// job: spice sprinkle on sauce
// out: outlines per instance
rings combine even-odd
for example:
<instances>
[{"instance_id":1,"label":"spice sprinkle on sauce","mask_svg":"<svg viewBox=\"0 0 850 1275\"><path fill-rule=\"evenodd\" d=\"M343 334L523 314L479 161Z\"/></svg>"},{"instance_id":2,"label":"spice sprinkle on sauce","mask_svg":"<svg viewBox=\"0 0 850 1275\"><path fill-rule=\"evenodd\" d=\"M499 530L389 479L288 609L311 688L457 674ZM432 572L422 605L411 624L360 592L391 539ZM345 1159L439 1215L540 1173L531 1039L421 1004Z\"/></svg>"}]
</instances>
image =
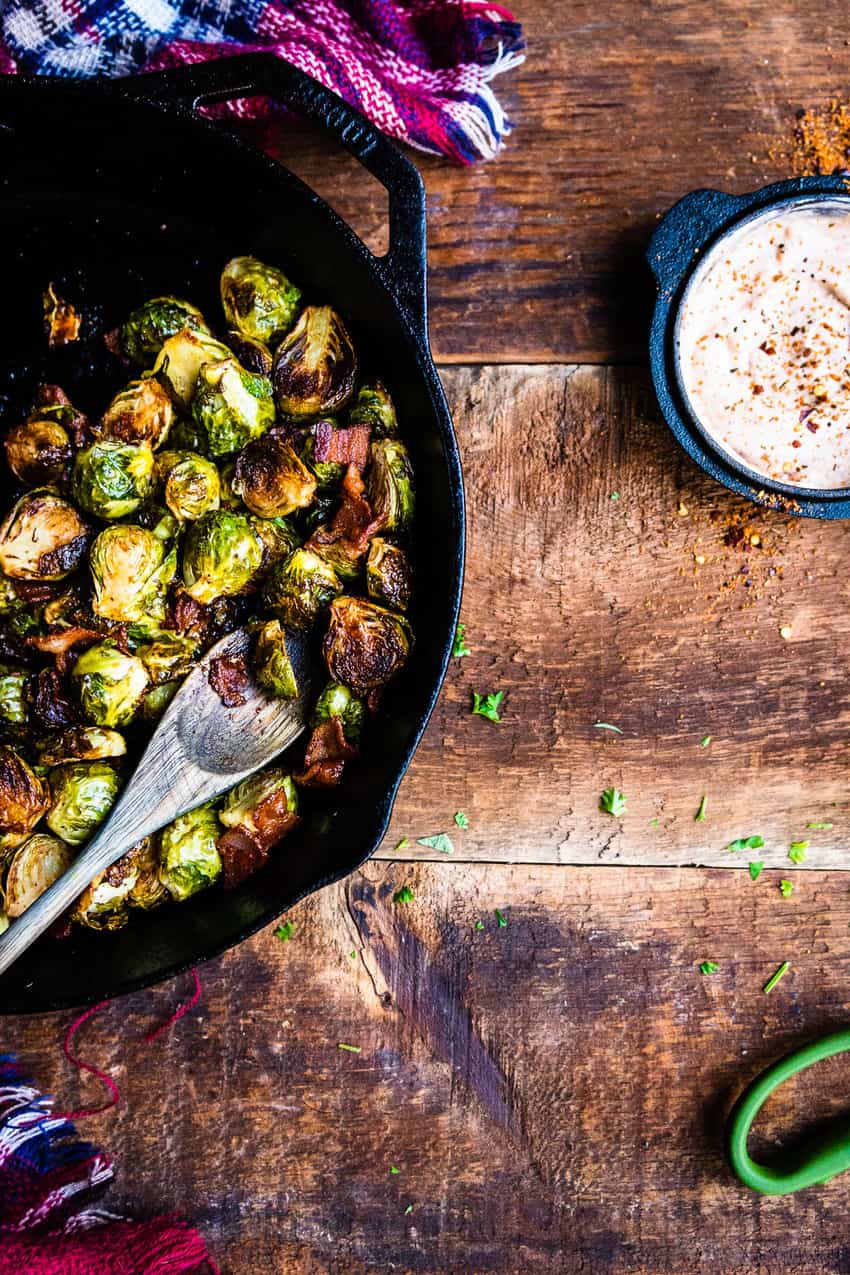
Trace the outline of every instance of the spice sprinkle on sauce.
<instances>
[{"instance_id":1,"label":"spice sprinkle on sauce","mask_svg":"<svg viewBox=\"0 0 850 1275\"><path fill-rule=\"evenodd\" d=\"M677 334L678 372L691 409L704 430L720 448L765 478L806 488L835 489L850 487L850 201L837 200L768 211L717 243L697 269L683 300Z\"/></svg>"}]
</instances>

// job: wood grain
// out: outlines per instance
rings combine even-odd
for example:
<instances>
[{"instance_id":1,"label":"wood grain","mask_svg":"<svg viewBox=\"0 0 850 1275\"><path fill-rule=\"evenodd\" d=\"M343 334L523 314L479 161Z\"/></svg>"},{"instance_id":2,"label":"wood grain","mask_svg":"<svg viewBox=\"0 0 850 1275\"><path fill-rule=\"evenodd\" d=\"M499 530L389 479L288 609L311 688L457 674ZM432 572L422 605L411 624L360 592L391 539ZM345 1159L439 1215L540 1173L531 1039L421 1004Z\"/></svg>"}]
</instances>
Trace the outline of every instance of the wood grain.
<instances>
[{"instance_id":1,"label":"wood grain","mask_svg":"<svg viewBox=\"0 0 850 1275\"><path fill-rule=\"evenodd\" d=\"M804 6L793 0L702 0L686 3L681 0L570 0L569 5L529 0L515 6L528 40L527 63L493 84L516 127L500 157L465 170L413 152L426 180L429 208L431 325L435 352L442 361L503 363L644 361L651 287L642 252L660 214L689 190L710 185L737 193L792 175L787 153L798 108L826 104L833 96L845 100L850 82L850 45L845 41L846 6L839 0ZM381 189L316 135L276 121L269 127L252 126L248 133L289 164L373 241L382 234L386 203Z\"/></svg>"},{"instance_id":2,"label":"wood grain","mask_svg":"<svg viewBox=\"0 0 850 1275\"><path fill-rule=\"evenodd\" d=\"M228 1274L404 1272L538 1272L805 1275L847 1269L846 1178L791 1199L762 1199L739 1187L723 1165L719 1139L723 1116L739 1087L774 1056L846 1020L850 903L844 874L810 873L794 900L782 900L771 886L711 871L612 870L443 864L376 864L294 909L295 935L284 945L269 930L201 970L203 1000L164 1038L146 1047L143 1033L170 1012L188 981L120 1000L84 1027L75 1048L115 1076L127 1102L119 1111L87 1121L84 1131L114 1154L119 1172L106 1203L131 1211L179 1209L196 1221ZM751 1150L766 1160L808 1124L846 1108L847 1063L837 1059L800 1078L768 1103ZM26 1067L68 1107L101 1100L97 1082L70 1071L57 1046L68 1015L5 1023L4 1047L19 1047ZM761 986L783 957L793 968L768 997ZM696 965L708 957L720 964L716 977L701 977ZM417 896L409 906L391 902L402 882Z\"/></svg>"},{"instance_id":3,"label":"wood grain","mask_svg":"<svg viewBox=\"0 0 850 1275\"><path fill-rule=\"evenodd\" d=\"M741 865L750 857L793 870L786 856L791 841L810 840L808 867L846 866L850 811L846 780L850 729L850 524L822 523L757 510L705 476L678 448L661 420L645 373L633 368L521 367L447 370L444 377L462 445L469 507L469 552L463 609L472 656L454 663L434 719L405 782L383 854L392 855L397 840L450 831L458 857L505 861ZM471 716L471 693L505 690L502 724ZM627 793L627 814L619 820L597 810L601 791L611 785ZM732 839L763 835L765 849L736 857L724 849ZM457 831L451 817L459 808L469 816L469 830ZM708 801L705 823L694 820L703 793ZM622 736L593 727L600 721L620 726ZM435 858L435 852L414 846L407 854ZM832 829L810 830L811 822L832 823Z\"/></svg>"}]
</instances>

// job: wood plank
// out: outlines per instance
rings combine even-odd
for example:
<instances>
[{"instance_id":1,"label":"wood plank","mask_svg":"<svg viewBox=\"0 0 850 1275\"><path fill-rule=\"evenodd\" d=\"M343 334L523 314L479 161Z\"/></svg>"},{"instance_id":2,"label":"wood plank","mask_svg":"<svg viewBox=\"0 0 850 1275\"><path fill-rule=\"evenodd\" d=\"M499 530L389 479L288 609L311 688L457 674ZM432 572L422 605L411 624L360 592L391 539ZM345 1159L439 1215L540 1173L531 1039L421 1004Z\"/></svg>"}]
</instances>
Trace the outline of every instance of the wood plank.
<instances>
[{"instance_id":1,"label":"wood plank","mask_svg":"<svg viewBox=\"0 0 850 1275\"><path fill-rule=\"evenodd\" d=\"M637 369L522 367L449 370L444 377L462 444L469 506L469 554L463 612L473 656L454 662L439 706L407 780L382 854L392 855L397 839L453 831L457 857L507 861L729 865L751 857L786 868L789 843L810 839L809 866L848 866L847 738L850 731L850 591L847 574L850 527L761 512L705 477L677 447L660 419L646 375ZM501 725L470 715L471 692L507 691ZM627 814L621 821L597 810L600 792L611 785L628 794ZM765 849L735 857L725 850L730 841L755 834L765 837ZM451 814L460 808L470 817L469 831L455 830ZM706 822L693 820L703 793L709 798ZM598 720L620 726L623 736L593 728ZM408 854L434 858L434 852L415 847ZM809 830L810 822L834 824L830 830Z\"/></svg>"},{"instance_id":2,"label":"wood plank","mask_svg":"<svg viewBox=\"0 0 850 1275\"><path fill-rule=\"evenodd\" d=\"M517 127L497 160L464 170L427 156L417 156L429 193L432 342L441 361L523 362L644 360L651 285L641 257L658 215L689 190L710 185L739 193L791 175L787 152L798 108L825 104L834 96L845 99L850 78L850 45L843 39L847 7L839 0L804 7L792 0L717 0L713 3L570 0L569 5L529 0L517 7L529 44L527 63L493 85ZM248 130L372 237L385 217L385 199L355 166L335 157L327 142L277 122Z\"/></svg>"},{"instance_id":3,"label":"wood plank","mask_svg":"<svg viewBox=\"0 0 850 1275\"><path fill-rule=\"evenodd\" d=\"M376 864L294 909L295 937L282 945L269 930L201 970L203 1000L163 1039L146 1047L143 1033L170 1011L187 982L121 999L84 1027L76 1048L116 1077L127 1105L85 1123L85 1132L115 1155L119 1176L105 1203L120 1210L182 1210L200 1225L225 1273L307 1275L392 1270L424 1272L605 1272L770 1275L844 1270L846 1263L846 1179L792 1198L760 1199L737 1185L723 1165L718 1138L725 1111L740 1086L773 1057L846 1021L850 903L844 874L812 873L793 900L783 901L770 885L714 872L460 865ZM772 1099L759 1123L752 1153L766 1159L807 1125L846 1106L847 1063L839 1059L811 1072ZM68 1107L100 1100L98 1082L78 1079L61 1057L59 1042L68 1014L5 1023L4 1048L19 1048L26 1067ZM760 987L783 957L793 968L768 997ZM405 882L417 896L409 906L393 905L392 893ZM716 977L702 978L696 965L709 956L721 966ZM492 908L502 908L508 925L497 927ZM338 1050L339 1041L360 1046L360 1054Z\"/></svg>"}]
</instances>

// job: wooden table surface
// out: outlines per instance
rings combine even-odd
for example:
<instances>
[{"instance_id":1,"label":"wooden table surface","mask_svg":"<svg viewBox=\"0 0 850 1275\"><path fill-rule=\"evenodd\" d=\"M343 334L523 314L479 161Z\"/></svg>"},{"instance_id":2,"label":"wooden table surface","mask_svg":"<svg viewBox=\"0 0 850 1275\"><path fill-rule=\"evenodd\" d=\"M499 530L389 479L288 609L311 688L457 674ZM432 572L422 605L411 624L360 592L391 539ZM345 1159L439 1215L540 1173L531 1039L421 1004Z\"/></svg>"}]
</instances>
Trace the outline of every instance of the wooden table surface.
<instances>
[{"instance_id":1,"label":"wooden table surface","mask_svg":"<svg viewBox=\"0 0 850 1275\"><path fill-rule=\"evenodd\" d=\"M115 1003L84 1027L78 1048L117 1078L126 1103L84 1127L116 1157L115 1208L183 1211L200 1225L222 1270L237 1275L385 1272L755 1273L850 1271L846 1179L791 1199L754 1197L725 1171L718 1141L724 1113L740 1085L777 1054L847 1020L846 961L850 953L848 730L850 726L850 528L758 513L703 477L676 448L658 416L644 362L652 288L641 254L659 213L698 185L743 191L790 174L795 113L850 91L846 5L775 0L528 0L520 11L530 46L527 64L497 84L517 128L497 160L463 172L420 156L429 197L432 337L464 453L471 544L463 612L472 656L455 662L378 857L363 871L294 909L295 937L283 944L269 930L200 970L203 998L167 1036L147 1047L143 1034L187 993L186 979ZM317 137L284 124L262 139L379 245L385 235L383 195ZM767 1106L754 1143L766 1156L810 1122L846 1110L847 1066L837 1059L789 1086ZM58 1048L69 1014L7 1022L4 1042L66 1107L99 1100L97 1084L70 1071ZM470 692L506 690L502 725L469 715ZM454 856L394 844L451 830ZM629 796L622 819L598 811L599 791L614 784ZM767 844L753 856L725 851L730 839L760 834ZM792 969L767 997L761 985L783 959ZM788 862L789 844L810 841L806 864ZM391 894L406 882L416 900L399 907ZM746 870L749 856L767 865L756 883ZM717 961L717 975L700 977L702 960ZM451 821L459 808L470 818L463 833ZM693 820L703 794L708 818Z\"/></svg>"}]
</instances>

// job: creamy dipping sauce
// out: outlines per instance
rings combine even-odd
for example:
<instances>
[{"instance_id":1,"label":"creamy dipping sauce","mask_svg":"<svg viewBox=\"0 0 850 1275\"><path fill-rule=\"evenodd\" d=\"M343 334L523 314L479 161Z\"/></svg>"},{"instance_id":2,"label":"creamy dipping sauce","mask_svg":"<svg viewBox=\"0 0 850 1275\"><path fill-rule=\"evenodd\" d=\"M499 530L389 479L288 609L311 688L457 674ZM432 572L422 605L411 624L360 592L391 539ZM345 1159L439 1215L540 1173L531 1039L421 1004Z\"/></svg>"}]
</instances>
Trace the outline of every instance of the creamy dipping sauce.
<instances>
[{"instance_id":1,"label":"creamy dipping sauce","mask_svg":"<svg viewBox=\"0 0 850 1275\"><path fill-rule=\"evenodd\" d=\"M833 201L772 211L745 224L710 251L696 271L684 297L677 334L678 371L691 408L704 430L725 451L765 478L802 487L828 489L850 487L850 202Z\"/></svg>"}]
</instances>

